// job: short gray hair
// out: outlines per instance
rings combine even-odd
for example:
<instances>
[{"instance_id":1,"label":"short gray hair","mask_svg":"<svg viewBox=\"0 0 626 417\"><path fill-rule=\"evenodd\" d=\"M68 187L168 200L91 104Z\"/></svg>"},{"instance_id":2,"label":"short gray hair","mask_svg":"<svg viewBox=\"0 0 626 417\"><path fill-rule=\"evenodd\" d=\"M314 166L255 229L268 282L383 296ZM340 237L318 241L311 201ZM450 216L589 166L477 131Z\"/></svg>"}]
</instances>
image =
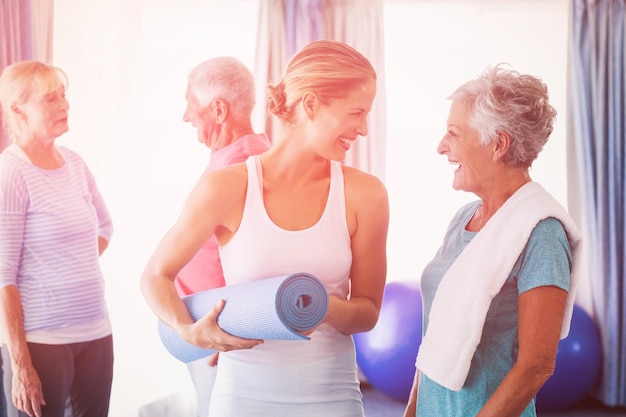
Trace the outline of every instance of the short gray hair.
<instances>
[{"instance_id":1,"label":"short gray hair","mask_svg":"<svg viewBox=\"0 0 626 417\"><path fill-rule=\"evenodd\" d=\"M190 90L201 106L207 106L214 100L218 98L225 100L236 118L250 117L255 105L255 88L254 77L248 68L240 61L233 57L223 56L210 59L196 66L190 73L188 77Z\"/></svg>"},{"instance_id":2,"label":"short gray hair","mask_svg":"<svg viewBox=\"0 0 626 417\"><path fill-rule=\"evenodd\" d=\"M496 138L499 132L506 132L512 140L504 161L510 165L530 167L543 148L553 130L553 125L557 112L549 103L548 89L545 83L538 77L503 68L503 63L492 67L488 67L478 78L465 83L455 90L448 99L463 102L470 106L470 125L478 130L481 143L488 144Z\"/></svg>"}]
</instances>

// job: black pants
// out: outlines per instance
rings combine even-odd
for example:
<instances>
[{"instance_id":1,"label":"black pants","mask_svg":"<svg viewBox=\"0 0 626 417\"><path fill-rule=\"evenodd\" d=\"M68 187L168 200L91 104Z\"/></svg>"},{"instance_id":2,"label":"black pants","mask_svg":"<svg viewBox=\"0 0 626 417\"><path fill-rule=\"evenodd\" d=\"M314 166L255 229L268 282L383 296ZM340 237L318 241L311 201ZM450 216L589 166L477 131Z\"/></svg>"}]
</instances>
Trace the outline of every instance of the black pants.
<instances>
[{"instance_id":1,"label":"black pants","mask_svg":"<svg viewBox=\"0 0 626 417\"><path fill-rule=\"evenodd\" d=\"M43 394L46 405L42 406L42 417L65 417L66 403L69 397L73 417L107 417L108 413L113 373L113 346L112 335L107 337L93 341L61 345L55 345L32 343L28 343L32 363L41 380ZM7 402L11 401L11 377L10 366L7 362L7 348L3 346L4 367L4 383ZM22 417L28 417L26 413L18 411L17 416Z\"/></svg>"},{"instance_id":2,"label":"black pants","mask_svg":"<svg viewBox=\"0 0 626 417\"><path fill-rule=\"evenodd\" d=\"M1 355L0 357L0 417L5 417L7 416L6 403L4 391L3 386L3 379L2 362Z\"/></svg>"}]
</instances>

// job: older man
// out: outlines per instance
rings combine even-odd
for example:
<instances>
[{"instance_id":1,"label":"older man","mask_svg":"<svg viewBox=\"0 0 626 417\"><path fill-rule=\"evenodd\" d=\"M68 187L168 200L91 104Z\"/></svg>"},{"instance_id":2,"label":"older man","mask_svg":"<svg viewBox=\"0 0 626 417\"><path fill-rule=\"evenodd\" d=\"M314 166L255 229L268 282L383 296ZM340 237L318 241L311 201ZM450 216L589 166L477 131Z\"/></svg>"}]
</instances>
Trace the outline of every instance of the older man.
<instances>
[{"instance_id":1,"label":"older man","mask_svg":"<svg viewBox=\"0 0 626 417\"><path fill-rule=\"evenodd\" d=\"M200 64L192 70L188 78L188 85L186 95L187 107L182 119L197 128L198 140L211 150L210 162L203 174L237 163L245 161L249 156L262 153L270 147L270 143L266 135L255 133L252 127L251 114L255 104L254 82L253 75L240 61L232 57L216 57ZM225 285L217 243L213 236L179 273L174 282L180 296L191 294ZM210 397L215 377L214 358L208 359L204 358L187 365L196 390L199 417L207 416Z\"/></svg>"}]
</instances>

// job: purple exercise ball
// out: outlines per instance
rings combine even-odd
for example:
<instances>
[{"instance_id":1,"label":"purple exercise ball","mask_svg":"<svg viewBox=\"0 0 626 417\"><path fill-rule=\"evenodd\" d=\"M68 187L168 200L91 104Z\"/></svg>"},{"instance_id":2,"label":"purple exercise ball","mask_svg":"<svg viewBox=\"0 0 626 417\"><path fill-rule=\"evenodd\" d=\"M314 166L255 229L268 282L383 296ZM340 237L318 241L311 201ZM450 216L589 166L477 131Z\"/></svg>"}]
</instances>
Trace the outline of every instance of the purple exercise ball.
<instances>
[{"instance_id":1,"label":"purple exercise ball","mask_svg":"<svg viewBox=\"0 0 626 417\"><path fill-rule=\"evenodd\" d=\"M418 283L409 282L391 282L386 284L378 322L373 329L368 332L354 335L356 349L357 361L359 368L370 384L379 391L399 401L407 401L410 393L415 372L415 362L417 353L422 337L422 301Z\"/></svg>"},{"instance_id":2,"label":"purple exercise ball","mask_svg":"<svg viewBox=\"0 0 626 417\"><path fill-rule=\"evenodd\" d=\"M600 375L602 364L602 350L600 333L593 319L579 306L575 304L571 322L569 335L559 342L554 373L539 391L536 397L536 406L539 411L556 411L568 408L581 401L592 389L596 384Z\"/></svg>"}]
</instances>

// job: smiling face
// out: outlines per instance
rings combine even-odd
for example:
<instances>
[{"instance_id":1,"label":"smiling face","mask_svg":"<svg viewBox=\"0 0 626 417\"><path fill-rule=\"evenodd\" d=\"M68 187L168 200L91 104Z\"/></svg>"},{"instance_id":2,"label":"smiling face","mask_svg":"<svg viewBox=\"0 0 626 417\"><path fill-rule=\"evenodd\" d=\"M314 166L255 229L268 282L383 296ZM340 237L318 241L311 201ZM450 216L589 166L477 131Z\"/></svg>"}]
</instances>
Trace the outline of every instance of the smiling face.
<instances>
[{"instance_id":1,"label":"smiling face","mask_svg":"<svg viewBox=\"0 0 626 417\"><path fill-rule=\"evenodd\" d=\"M368 134L367 120L376 92L376 85L374 80L370 80L360 88L356 89L344 98L332 100L328 103L320 106L312 123L313 137L320 148L319 152L328 159L341 161L345 159L346 153L359 136L364 136Z\"/></svg>"},{"instance_id":2,"label":"smiling face","mask_svg":"<svg viewBox=\"0 0 626 417\"><path fill-rule=\"evenodd\" d=\"M460 101L453 101L450 108L446 133L438 145L437 152L447 157L450 164L457 166L454 172L453 186L454 190L462 190L480 195L482 189L487 188L489 181L495 179L491 172L494 163L493 154L489 145L481 145L478 131L469 125L470 106Z\"/></svg>"}]
</instances>

